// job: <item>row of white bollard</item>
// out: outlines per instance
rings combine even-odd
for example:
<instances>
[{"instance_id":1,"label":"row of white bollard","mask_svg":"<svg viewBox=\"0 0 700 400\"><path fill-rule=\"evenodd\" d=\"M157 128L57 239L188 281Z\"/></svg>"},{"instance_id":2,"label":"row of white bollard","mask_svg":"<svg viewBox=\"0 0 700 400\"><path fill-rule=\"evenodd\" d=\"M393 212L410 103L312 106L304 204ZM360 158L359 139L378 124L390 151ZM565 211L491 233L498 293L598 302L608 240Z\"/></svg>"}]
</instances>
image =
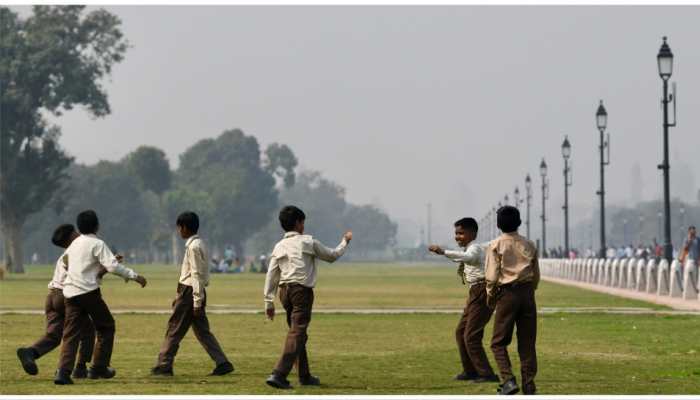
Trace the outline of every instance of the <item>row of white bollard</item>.
<instances>
[{"instance_id":1,"label":"row of white bollard","mask_svg":"<svg viewBox=\"0 0 700 400\"><path fill-rule=\"evenodd\" d=\"M685 267L676 259L670 264L664 259L658 263L653 259L648 260L631 258L632 259L600 259L588 258L586 259L544 259L540 260L541 275L557 278L649 293L654 293L659 296L667 296L681 298L687 300L699 300L698 286L700 285L698 266L693 260L686 260Z\"/></svg>"}]
</instances>

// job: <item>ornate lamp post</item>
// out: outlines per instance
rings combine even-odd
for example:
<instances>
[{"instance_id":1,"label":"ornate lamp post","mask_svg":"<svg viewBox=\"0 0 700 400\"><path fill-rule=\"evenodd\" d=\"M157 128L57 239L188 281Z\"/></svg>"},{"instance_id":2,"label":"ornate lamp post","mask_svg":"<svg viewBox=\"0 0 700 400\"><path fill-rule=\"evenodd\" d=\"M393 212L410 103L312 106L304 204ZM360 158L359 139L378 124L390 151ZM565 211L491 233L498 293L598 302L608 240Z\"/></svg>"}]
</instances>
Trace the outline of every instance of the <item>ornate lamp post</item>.
<instances>
[{"instance_id":1,"label":"ornate lamp post","mask_svg":"<svg viewBox=\"0 0 700 400\"><path fill-rule=\"evenodd\" d=\"M564 178L564 204L563 208L564 212L564 228L565 250L566 257L568 258L570 249L569 242L569 216L568 193L568 188L572 185L571 174L571 170L569 164L569 159L571 155L571 145L568 140L568 136L566 136L562 145L562 154L564 161L564 168L563 172Z\"/></svg>"},{"instance_id":2,"label":"ornate lamp post","mask_svg":"<svg viewBox=\"0 0 700 400\"><path fill-rule=\"evenodd\" d=\"M604 170L606 165L609 165L610 161L609 133L607 138L603 135L607 125L607 113L601 99L596 115L596 119L597 127L600 133L600 144L599 148L600 154L600 188L597 193L600 197L600 213L601 217L600 226L600 236L601 244L600 257L605 259L606 255L605 222L605 201L604 178ZM607 160L606 157L606 148L607 150Z\"/></svg>"},{"instance_id":3,"label":"ornate lamp post","mask_svg":"<svg viewBox=\"0 0 700 400\"><path fill-rule=\"evenodd\" d=\"M546 178L547 174L547 165L543 157L540 166L540 173L542 180L542 212L541 216L542 224L542 247L541 254L544 258L546 251L546 209L545 202L548 198L548 183Z\"/></svg>"},{"instance_id":4,"label":"ornate lamp post","mask_svg":"<svg viewBox=\"0 0 700 400\"><path fill-rule=\"evenodd\" d=\"M527 237L530 238L530 213L532 194L532 182L529 174L527 174L525 180L526 196L525 201L526 199L526 219Z\"/></svg>"},{"instance_id":5,"label":"ornate lamp post","mask_svg":"<svg viewBox=\"0 0 700 400\"><path fill-rule=\"evenodd\" d=\"M669 96L668 91L668 81L672 75L673 67L673 54L666 41L667 37L663 37L663 43L657 56L658 70L660 76L663 82L663 136L664 156L663 163L657 166L663 171L664 191L664 257L671 263L673 256L673 251L671 235L670 193L669 160L668 129L676 125L675 114L675 109L676 103L674 95ZM669 102L674 102L674 122L669 124Z\"/></svg>"}]
</instances>

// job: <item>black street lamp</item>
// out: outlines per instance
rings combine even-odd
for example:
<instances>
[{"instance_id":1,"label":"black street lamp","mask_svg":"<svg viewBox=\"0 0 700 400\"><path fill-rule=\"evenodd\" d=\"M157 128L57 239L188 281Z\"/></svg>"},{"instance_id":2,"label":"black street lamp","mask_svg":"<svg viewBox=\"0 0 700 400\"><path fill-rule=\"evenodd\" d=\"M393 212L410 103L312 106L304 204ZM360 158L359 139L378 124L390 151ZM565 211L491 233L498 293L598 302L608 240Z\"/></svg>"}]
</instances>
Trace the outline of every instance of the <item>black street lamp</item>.
<instances>
[{"instance_id":1,"label":"black street lamp","mask_svg":"<svg viewBox=\"0 0 700 400\"><path fill-rule=\"evenodd\" d=\"M514 197L515 207L518 208L519 208L522 203L522 199L520 197L520 192L518 186L516 186L514 190Z\"/></svg>"},{"instance_id":2,"label":"black street lamp","mask_svg":"<svg viewBox=\"0 0 700 400\"><path fill-rule=\"evenodd\" d=\"M564 228L565 254L567 258L570 250L569 243L569 216L568 193L568 189L572 184L571 169L569 165L569 159L571 155L571 145L568 140L568 136L566 136L562 145L562 154L564 161L564 168L563 172L564 178L564 204L563 208L564 212Z\"/></svg>"},{"instance_id":3,"label":"black street lamp","mask_svg":"<svg viewBox=\"0 0 700 400\"><path fill-rule=\"evenodd\" d=\"M664 190L664 214L665 218L664 229L664 257L671 263L673 256L673 251L671 235L670 193L669 160L668 128L676 126L675 111L676 104L675 95L668 96L668 81L672 75L673 67L673 54L666 41L668 39L664 36L662 45L657 56L658 67L658 71L663 83L663 134L664 156L663 163L657 166L663 170ZM674 106L674 122L669 124L669 112L668 108L669 102L673 102ZM675 83L674 85L674 94L675 92Z\"/></svg>"},{"instance_id":4,"label":"black street lamp","mask_svg":"<svg viewBox=\"0 0 700 400\"><path fill-rule=\"evenodd\" d=\"M548 198L548 183L546 178L547 174L547 165L543 157L540 166L540 173L542 180L542 212L541 216L542 224L542 246L541 255L544 259L546 251L546 211L545 202Z\"/></svg>"},{"instance_id":5,"label":"black street lamp","mask_svg":"<svg viewBox=\"0 0 700 400\"><path fill-rule=\"evenodd\" d=\"M526 196L525 201L526 199L526 220L527 238L530 239L530 213L532 194L532 184L531 179L529 174L527 174L525 180Z\"/></svg>"},{"instance_id":6,"label":"black street lamp","mask_svg":"<svg viewBox=\"0 0 700 400\"><path fill-rule=\"evenodd\" d=\"M607 113L601 100L596 113L596 119L597 127L600 133L600 143L599 147L600 155L600 188L597 193L600 197L601 216L600 229L600 236L601 244L600 257L605 259L606 255L605 222L605 201L604 178L604 170L606 165L609 165L610 161L610 155L609 134L604 138L604 132L607 126ZM607 150L607 160L606 157L606 148Z\"/></svg>"},{"instance_id":7,"label":"black street lamp","mask_svg":"<svg viewBox=\"0 0 700 400\"><path fill-rule=\"evenodd\" d=\"M505 194L504 199L504 205L508 205L509 203L509 198L508 194Z\"/></svg>"}]
</instances>

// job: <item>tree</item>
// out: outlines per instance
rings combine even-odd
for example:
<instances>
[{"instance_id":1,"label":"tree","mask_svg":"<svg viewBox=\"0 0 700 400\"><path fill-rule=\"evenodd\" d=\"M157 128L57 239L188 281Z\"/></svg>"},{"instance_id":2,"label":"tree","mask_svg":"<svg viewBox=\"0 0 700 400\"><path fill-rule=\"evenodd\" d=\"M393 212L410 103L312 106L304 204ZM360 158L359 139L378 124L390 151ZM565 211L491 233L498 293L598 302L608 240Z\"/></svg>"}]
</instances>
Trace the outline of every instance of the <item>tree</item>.
<instances>
[{"instance_id":1,"label":"tree","mask_svg":"<svg viewBox=\"0 0 700 400\"><path fill-rule=\"evenodd\" d=\"M277 205L277 192L275 188L275 180L271 173L263 169L259 145L254 136L246 136L240 129L224 131L218 138L201 140L184 152L180 157L180 166L177 173L181 184L193 190L207 193L211 200L211 218L208 233L216 247L232 243L238 255L242 254L242 243L251 235L264 226L272 211Z\"/></svg>"},{"instance_id":2,"label":"tree","mask_svg":"<svg viewBox=\"0 0 700 400\"><path fill-rule=\"evenodd\" d=\"M374 206L366 205L359 206L347 203L345 199L345 189L336 183L323 177L319 171L303 171L298 176L294 185L283 190L280 195L280 205L292 204L301 208L307 216L304 231L329 245L335 245L344 231L348 229L354 230L353 254L367 257L371 251L380 251L395 244L397 225L383 212ZM249 240L248 247L257 253L267 253L281 236L281 229L275 211L270 217L268 225Z\"/></svg>"},{"instance_id":3,"label":"tree","mask_svg":"<svg viewBox=\"0 0 700 400\"><path fill-rule=\"evenodd\" d=\"M168 241L173 231L169 229L164 210L163 199L163 193L171 187L172 177L169 162L164 152L159 148L148 146L141 146L123 158L123 161L130 175L137 181L149 204L150 214L154 222L152 231L147 239L149 246L147 261L152 262L154 256L157 260L161 250L165 250Z\"/></svg>"},{"instance_id":4,"label":"tree","mask_svg":"<svg viewBox=\"0 0 700 400\"><path fill-rule=\"evenodd\" d=\"M349 205L346 210L344 218L346 229L350 229L354 232L353 247L357 249L359 255L366 257L370 251L381 251L396 244L397 224L391 221L388 215L372 205L363 205L361 206Z\"/></svg>"},{"instance_id":5,"label":"tree","mask_svg":"<svg viewBox=\"0 0 700 400\"><path fill-rule=\"evenodd\" d=\"M12 272L23 272L22 239L21 230L28 216L39 211L52 200L60 187L71 159L57 144L60 129L48 125L42 113L47 112L58 116L77 105L83 105L95 118L107 115L110 111L106 93L99 81L110 73L113 65L121 61L128 45L121 32L119 19L101 8L83 16L84 6L34 6L32 16L23 20L7 7L0 7L0 115L1 125L0 134L0 207L1 226L6 248L6 262Z\"/></svg>"},{"instance_id":6,"label":"tree","mask_svg":"<svg viewBox=\"0 0 700 400\"><path fill-rule=\"evenodd\" d=\"M141 146L134 151L126 156L123 161L125 164L130 175L134 176L138 181L142 190L149 190L160 197L166 190L170 189L172 179L172 175L169 163L164 152L156 147L145 146Z\"/></svg>"},{"instance_id":7,"label":"tree","mask_svg":"<svg viewBox=\"0 0 700 400\"><path fill-rule=\"evenodd\" d=\"M264 164L267 172L283 180L284 186L288 188L294 185L295 181L295 169L298 164L298 160L292 151L287 145L275 143L272 143L266 148L265 152L266 158Z\"/></svg>"}]
</instances>

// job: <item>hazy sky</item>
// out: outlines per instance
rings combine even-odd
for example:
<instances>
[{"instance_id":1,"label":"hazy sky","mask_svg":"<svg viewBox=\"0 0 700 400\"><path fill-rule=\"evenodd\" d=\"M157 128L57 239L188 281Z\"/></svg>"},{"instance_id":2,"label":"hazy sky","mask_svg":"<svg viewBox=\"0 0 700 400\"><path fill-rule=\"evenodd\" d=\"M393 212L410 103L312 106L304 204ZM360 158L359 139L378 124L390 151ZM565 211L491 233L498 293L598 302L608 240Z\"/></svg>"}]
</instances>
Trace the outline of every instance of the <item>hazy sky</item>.
<instances>
[{"instance_id":1,"label":"hazy sky","mask_svg":"<svg viewBox=\"0 0 700 400\"><path fill-rule=\"evenodd\" d=\"M656 55L665 34L676 57L673 80L678 82L678 127L671 130L672 173L690 181L683 190L678 178L672 182L672 194L693 198L699 183L690 171L700 171L700 23L700 7L463 6L323 7L240 6L216 7L187 6L133 7L108 7L122 19L124 32L133 46L106 84L114 112L104 119L92 120L78 109L58 119L63 129L62 145L81 162L92 163L100 159L117 160L143 143L164 149L175 167L180 153L201 138L218 136L225 129L240 128L263 143L280 142L290 145L304 167L321 170L327 177L345 185L350 202L379 204L398 221L424 222L427 202L433 202L434 238L448 240L452 221L465 214L479 218L507 192L509 196L529 171L539 187L538 163L544 156L550 167L550 199L547 206L554 225L560 222L563 197L561 144L566 133L572 143L574 184L571 190L573 220L585 217L597 202L598 172L597 133L594 115L600 98L608 109L613 161L605 173L610 203L632 202L632 176L637 164L641 175L643 200L659 197L662 176L655 166L661 161L661 81L657 74ZM534 195L533 218L541 213L539 190ZM533 235L539 235L539 224L533 221ZM401 229L418 231L406 222Z\"/></svg>"}]
</instances>

